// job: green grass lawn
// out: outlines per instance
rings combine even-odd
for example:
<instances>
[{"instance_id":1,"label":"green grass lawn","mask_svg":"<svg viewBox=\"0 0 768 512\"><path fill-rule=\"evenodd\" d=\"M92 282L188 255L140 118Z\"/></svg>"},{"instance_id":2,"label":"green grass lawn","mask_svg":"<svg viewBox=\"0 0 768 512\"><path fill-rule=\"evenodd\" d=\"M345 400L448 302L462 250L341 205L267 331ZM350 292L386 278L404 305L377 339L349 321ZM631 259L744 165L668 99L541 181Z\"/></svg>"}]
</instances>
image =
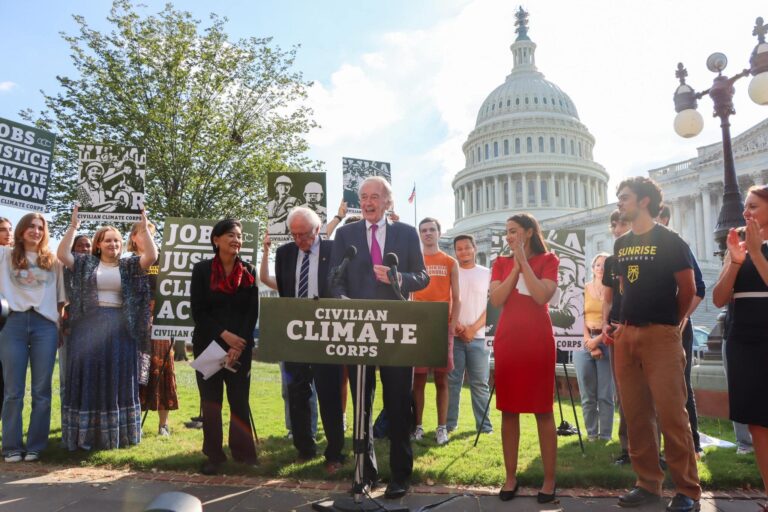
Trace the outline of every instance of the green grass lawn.
<instances>
[{"instance_id":1,"label":"green grass lawn","mask_svg":"<svg viewBox=\"0 0 768 512\"><path fill-rule=\"evenodd\" d=\"M145 435L140 445L111 451L69 452L60 447L60 403L58 393L58 366L55 370L50 446L43 454L43 461L65 465L127 467L144 471L153 469L195 472L202 462L202 430L186 429L183 424L198 413L198 395L193 371L187 363L175 363L180 409L170 414L172 437L164 438L157 435L157 414L151 411L144 426ZM434 401L434 385L427 385L427 404L424 416L425 439L414 443L414 481L497 486L503 482L504 474L500 435L500 413L491 406L491 419L496 432L481 437L477 447L473 447L475 433L468 388L463 389L460 424L447 445L437 446L434 440L436 417ZM306 479L325 479L322 456L302 465L294 462L296 454L291 441L285 438L283 403L280 393L280 374L277 364L255 363L252 372L251 405L260 443L260 466L253 470L231 462L225 466L224 473ZM582 456L577 436L559 437L557 473L558 486L562 488L597 486L609 488L627 488L635 482L631 468L614 466L612 462L620 453L619 441L585 443L586 454ZM702 484L708 488L727 488L762 485L753 455L737 456L734 449L710 449L698 466ZM535 422L533 415L521 415L519 479L524 486L540 486L543 474L539 453ZM700 418L700 430L712 436L733 441L734 435L729 421ZM376 441L376 447L381 477L388 478L388 442ZM353 469L351 458L333 479L351 481ZM347 454L351 449L352 402L350 397L347 408L350 428L347 432ZM575 424L569 401L563 400L566 421ZM25 401L25 425L29 415L30 399L28 394ZM381 408L381 393L379 391L374 409L376 414ZM321 424L318 439L322 453L324 442ZM555 403L556 423L561 420ZM228 410L225 404L224 421L228 420ZM581 410L577 403L577 412L581 423Z\"/></svg>"}]
</instances>

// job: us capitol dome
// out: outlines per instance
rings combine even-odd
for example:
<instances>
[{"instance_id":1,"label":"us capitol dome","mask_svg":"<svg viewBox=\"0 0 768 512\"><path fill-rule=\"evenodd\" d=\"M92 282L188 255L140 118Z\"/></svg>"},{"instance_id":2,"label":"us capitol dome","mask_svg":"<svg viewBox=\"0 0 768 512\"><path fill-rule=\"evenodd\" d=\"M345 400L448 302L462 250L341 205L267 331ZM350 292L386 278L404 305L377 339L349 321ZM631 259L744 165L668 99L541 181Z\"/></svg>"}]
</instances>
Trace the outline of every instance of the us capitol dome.
<instances>
[{"instance_id":1,"label":"us capitol dome","mask_svg":"<svg viewBox=\"0 0 768 512\"><path fill-rule=\"evenodd\" d=\"M521 8L515 13L516 39L510 48L513 55L513 69L502 84L492 91L481 105L474 128L463 145L466 166L457 173L452 183L455 200L455 223L444 240L460 234L473 234L478 242L479 263L486 263L490 248L490 235L504 230L506 219L515 213L525 211L531 213L540 221L606 205L608 174L602 166L593 160L594 138L580 120L576 107L570 97L555 84L545 79L535 64L536 44L528 37L528 13Z\"/></svg>"}]
</instances>

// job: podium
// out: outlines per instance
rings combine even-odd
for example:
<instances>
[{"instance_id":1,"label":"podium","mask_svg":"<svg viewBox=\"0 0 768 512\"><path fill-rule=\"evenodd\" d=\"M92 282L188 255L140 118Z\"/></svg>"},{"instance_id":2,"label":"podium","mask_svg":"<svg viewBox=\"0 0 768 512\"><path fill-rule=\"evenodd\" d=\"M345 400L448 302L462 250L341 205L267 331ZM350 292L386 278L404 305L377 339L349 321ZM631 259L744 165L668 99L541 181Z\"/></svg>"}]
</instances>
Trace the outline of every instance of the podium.
<instances>
[{"instance_id":1,"label":"podium","mask_svg":"<svg viewBox=\"0 0 768 512\"><path fill-rule=\"evenodd\" d=\"M408 511L402 507L384 508L377 502L363 500L363 468L365 452L364 430L372 418L365 418L365 366L410 366L445 367L448 363L448 303L350 299L322 299L262 298L260 305L260 337L258 358L263 361L357 365L355 388L356 401L354 427L355 475L353 485L353 498L313 503L315 510L358 511L388 510Z\"/></svg>"}]
</instances>

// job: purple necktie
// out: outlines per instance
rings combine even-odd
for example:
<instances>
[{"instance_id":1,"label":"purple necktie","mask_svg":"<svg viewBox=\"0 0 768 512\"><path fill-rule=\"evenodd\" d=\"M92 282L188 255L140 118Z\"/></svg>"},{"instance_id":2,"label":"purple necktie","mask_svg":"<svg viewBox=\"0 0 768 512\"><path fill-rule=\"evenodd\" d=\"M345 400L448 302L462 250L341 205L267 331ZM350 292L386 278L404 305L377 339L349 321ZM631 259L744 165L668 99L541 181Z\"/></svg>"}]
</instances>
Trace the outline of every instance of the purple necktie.
<instances>
[{"instance_id":1,"label":"purple necktie","mask_svg":"<svg viewBox=\"0 0 768 512\"><path fill-rule=\"evenodd\" d=\"M376 236L377 231L379 226L377 224L373 224L370 229L371 229L371 243L370 248L372 263L375 265L380 265L383 263L382 256L382 252Z\"/></svg>"}]
</instances>

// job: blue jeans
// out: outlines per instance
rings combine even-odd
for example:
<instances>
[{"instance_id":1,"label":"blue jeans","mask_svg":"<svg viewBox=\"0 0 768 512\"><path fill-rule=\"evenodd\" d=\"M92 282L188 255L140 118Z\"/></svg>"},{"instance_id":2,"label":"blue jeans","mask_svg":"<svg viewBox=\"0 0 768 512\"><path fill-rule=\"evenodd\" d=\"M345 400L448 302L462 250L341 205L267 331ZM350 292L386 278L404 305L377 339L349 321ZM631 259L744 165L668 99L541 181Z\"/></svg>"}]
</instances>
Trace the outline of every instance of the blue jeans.
<instances>
[{"instance_id":1,"label":"blue jeans","mask_svg":"<svg viewBox=\"0 0 768 512\"><path fill-rule=\"evenodd\" d=\"M288 390L288 380L290 377L285 371L283 362L279 362L279 366L281 371L281 395L284 401L284 416L285 426L289 433L292 432L290 417L290 412ZM314 381L311 385L312 394L310 398L311 420L312 436L317 438L318 407L317 396Z\"/></svg>"},{"instance_id":2,"label":"blue jeans","mask_svg":"<svg viewBox=\"0 0 768 512\"><path fill-rule=\"evenodd\" d=\"M47 445L50 427L51 401L51 383L56 354L57 336L57 325L34 311L12 312L0 335L0 358L2 362L5 385L2 418L2 452L4 456L19 454L26 452L41 452ZM22 419L27 367L29 363L31 367L31 383L32 409L28 428L26 451L23 444Z\"/></svg>"},{"instance_id":3,"label":"blue jeans","mask_svg":"<svg viewBox=\"0 0 768 512\"><path fill-rule=\"evenodd\" d=\"M573 362L576 369L585 427L589 437L599 437L605 440L611 439L612 434L614 407L614 387L609 351L605 350L601 359L595 359L585 350L578 350L573 353Z\"/></svg>"},{"instance_id":4,"label":"blue jeans","mask_svg":"<svg viewBox=\"0 0 768 512\"><path fill-rule=\"evenodd\" d=\"M489 385L488 387L490 354L486 346L486 338L476 338L467 344L459 338L455 338L453 347L454 369L448 374L449 400L447 422L447 428L452 431L457 427L459 412L461 390L464 378L465 368L467 373L470 387L472 405L475 422L475 428L484 432L493 431L488 414L483 422L483 415L489 400Z\"/></svg>"}]
</instances>

